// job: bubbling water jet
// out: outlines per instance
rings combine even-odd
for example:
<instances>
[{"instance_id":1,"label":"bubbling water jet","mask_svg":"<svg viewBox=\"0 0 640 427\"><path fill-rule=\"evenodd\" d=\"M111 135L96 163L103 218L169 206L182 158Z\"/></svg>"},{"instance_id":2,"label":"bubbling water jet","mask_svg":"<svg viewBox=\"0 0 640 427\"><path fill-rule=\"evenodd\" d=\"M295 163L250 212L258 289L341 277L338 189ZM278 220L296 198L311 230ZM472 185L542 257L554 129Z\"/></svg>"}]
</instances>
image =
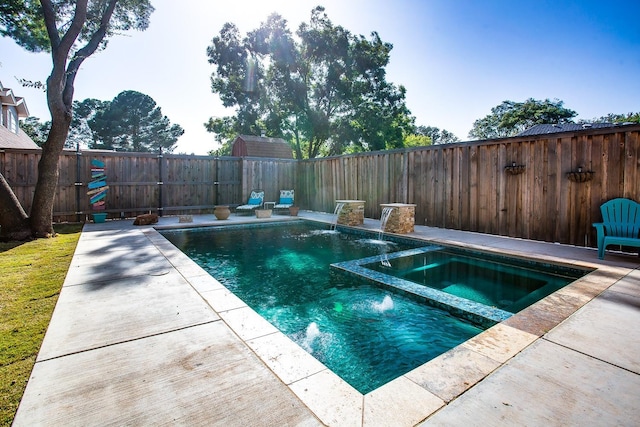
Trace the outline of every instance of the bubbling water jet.
<instances>
[{"instance_id":1,"label":"bubbling water jet","mask_svg":"<svg viewBox=\"0 0 640 427\"><path fill-rule=\"evenodd\" d=\"M308 352L312 352L312 345L315 340L319 337L321 333L318 326L315 322L311 322L307 327L305 332L305 336L302 345Z\"/></svg>"},{"instance_id":2,"label":"bubbling water jet","mask_svg":"<svg viewBox=\"0 0 640 427\"><path fill-rule=\"evenodd\" d=\"M394 308L394 303L392 298L388 295L387 294L384 298L381 303L375 302L372 305L372 306L374 310L382 313L386 311L391 310Z\"/></svg>"}]
</instances>

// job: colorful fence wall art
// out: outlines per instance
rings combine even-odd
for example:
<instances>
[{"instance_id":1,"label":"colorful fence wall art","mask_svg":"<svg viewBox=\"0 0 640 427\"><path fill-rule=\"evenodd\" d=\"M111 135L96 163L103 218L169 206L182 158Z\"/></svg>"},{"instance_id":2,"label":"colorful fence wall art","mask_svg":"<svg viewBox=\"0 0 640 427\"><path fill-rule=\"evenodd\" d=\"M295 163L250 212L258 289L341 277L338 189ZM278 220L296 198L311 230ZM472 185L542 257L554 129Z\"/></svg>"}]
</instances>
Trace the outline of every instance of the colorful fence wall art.
<instances>
[{"instance_id":1,"label":"colorful fence wall art","mask_svg":"<svg viewBox=\"0 0 640 427\"><path fill-rule=\"evenodd\" d=\"M102 161L95 159L91 160L91 176L92 180L88 183L88 195L90 199L90 203L93 211L100 211L105 209L105 201L107 192L109 188L106 182L105 165ZM95 222L102 222L106 217L106 213L97 214L93 214Z\"/></svg>"}]
</instances>

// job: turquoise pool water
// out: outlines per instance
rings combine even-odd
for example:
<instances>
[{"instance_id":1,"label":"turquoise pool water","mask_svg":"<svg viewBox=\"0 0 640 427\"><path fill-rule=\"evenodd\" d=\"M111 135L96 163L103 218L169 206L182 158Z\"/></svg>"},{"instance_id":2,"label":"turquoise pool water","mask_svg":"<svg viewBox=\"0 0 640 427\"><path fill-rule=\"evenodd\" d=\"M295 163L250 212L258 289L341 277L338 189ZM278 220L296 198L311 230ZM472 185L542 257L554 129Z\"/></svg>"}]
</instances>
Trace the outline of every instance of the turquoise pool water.
<instances>
[{"instance_id":1,"label":"turquoise pool water","mask_svg":"<svg viewBox=\"0 0 640 427\"><path fill-rule=\"evenodd\" d=\"M365 233L328 230L328 226L310 222L296 221L269 225L231 226L161 231L163 235L262 316L359 391L365 394L442 354L491 326L587 273L581 270L427 244L423 242L401 239L402 243L376 240Z\"/></svg>"},{"instance_id":2,"label":"turquoise pool water","mask_svg":"<svg viewBox=\"0 0 640 427\"><path fill-rule=\"evenodd\" d=\"M511 258L450 248L438 248L424 253L395 257L383 263L379 262L364 264L363 267L391 276L432 288L446 293L511 313L516 313L565 286L583 275L588 271L573 268L548 265L542 269L540 264Z\"/></svg>"},{"instance_id":3,"label":"turquoise pool water","mask_svg":"<svg viewBox=\"0 0 640 427\"><path fill-rule=\"evenodd\" d=\"M388 242L328 230L326 226L297 221L265 227L218 227L162 231L163 235L251 307L360 392L366 393L421 365L481 332L482 328L415 299L349 275L332 272L330 264L409 249L411 245Z\"/></svg>"}]
</instances>

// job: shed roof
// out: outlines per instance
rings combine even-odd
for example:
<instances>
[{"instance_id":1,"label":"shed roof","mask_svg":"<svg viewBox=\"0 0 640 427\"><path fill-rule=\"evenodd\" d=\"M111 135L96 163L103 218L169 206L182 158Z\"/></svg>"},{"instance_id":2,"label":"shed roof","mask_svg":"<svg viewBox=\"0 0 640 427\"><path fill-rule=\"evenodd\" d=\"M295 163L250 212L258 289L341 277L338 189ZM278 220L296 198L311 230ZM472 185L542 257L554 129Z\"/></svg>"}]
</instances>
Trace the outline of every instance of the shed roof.
<instances>
[{"instance_id":1,"label":"shed roof","mask_svg":"<svg viewBox=\"0 0 640 427\"><path fill-rule=\"evenodd\" d=\"M234 141L232 149L232 155L240 157L255 157L276 158L293 159L293 153L290 144L282 138L276 138L247 135L238 135Z\"/></svg>"}]
</instances>

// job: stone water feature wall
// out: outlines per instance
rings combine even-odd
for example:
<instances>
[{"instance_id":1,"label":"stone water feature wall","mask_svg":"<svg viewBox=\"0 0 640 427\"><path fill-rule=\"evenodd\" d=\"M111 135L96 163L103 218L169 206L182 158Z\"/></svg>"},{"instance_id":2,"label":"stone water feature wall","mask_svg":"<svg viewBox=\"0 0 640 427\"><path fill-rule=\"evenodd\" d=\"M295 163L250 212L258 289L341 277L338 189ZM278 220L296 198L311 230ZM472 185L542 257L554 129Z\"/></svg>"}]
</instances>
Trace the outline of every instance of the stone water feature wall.
<instances>
[{"instance_id":1,"label":"stone water feature wall","mask_svg":"<svg viewBox=\"0 0 640 427\"><path fill-rule=\"evenodd\" d=\"M409 233L414 231L415 217L415 204L410 204L393 203L389 204L381 204L381 208L391 208L392 210L389 216L383 231L392 233L403 234Z\"/></svg>"},{"instance_id":2,"label":"stone water feature wall","mask_svg":"<svg viewBox=\"0 0 640 427\"><path fill-rule=\"evenodd\" d=\"M341 204L343 205L341 209L338 213L337 224L352 226L362 225L364 222L364 207L365 201L359 200L336 200L336 204Z\"/></svg>"}]
</instances>

